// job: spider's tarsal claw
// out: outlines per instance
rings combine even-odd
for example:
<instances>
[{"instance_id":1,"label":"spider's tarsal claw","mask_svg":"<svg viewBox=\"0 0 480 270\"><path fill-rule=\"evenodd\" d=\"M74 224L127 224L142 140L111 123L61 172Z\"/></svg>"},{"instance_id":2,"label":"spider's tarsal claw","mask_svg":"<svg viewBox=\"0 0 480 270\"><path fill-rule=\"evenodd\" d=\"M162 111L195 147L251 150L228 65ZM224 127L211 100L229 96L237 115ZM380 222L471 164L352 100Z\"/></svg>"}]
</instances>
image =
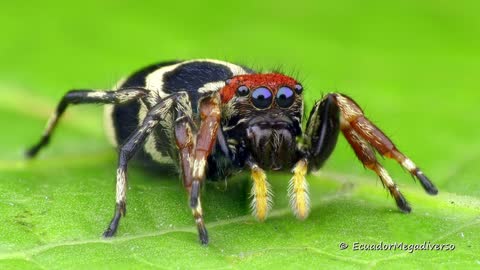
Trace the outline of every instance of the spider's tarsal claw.
<instances>
[{"instance_id":1,"label":"spider's tarsal claw","mask_svg":"<svg viewBox=\"0 0 480 270\"><path fill-rule=\"evenodd\" d=\"M24 155L26 159L30 159L34 158L37 154L39 149L38 147L34 147L27 149L24 153Z\"/></svg>"},{"instance_id":2,"label":"spider's tarsal claw","mask_svg":"<svg viewBox=\"0 0 480 270\"><path fill-rule=\"evenodd\" d=\"M199 239L202 245L204 245L208 244L208 233L206 229L203 217L203 211L202 209L200 200L198 199L196 208L192 208L192 212L196 223L199 237Z\"/></svg>"},{"instance_id":3,"label":"spider's tarsal claw","mask_svg":"<svg viewBox=\"0 0 480 270\"><path fill-rule=\"evenodd\" d=\"M252 214L260 221L264 221L267 216L272 204L272 195L271 188L267 180L265 172L257 165L253 165L251 169L251 177L253 181L251 192L252 201L251 204Z\"/></svg>"},{"instance_id":4,"label":"spider's tarsal claw","mask_svg":"<svg viewBox=\"0 0 480 270\"><path fill-rule=\"evenodd\" d=\"M309 216L310 208L310 201L309 196L308 183L305 177L308 169L308 165L307 160L303 159L298 161L293 170L294 174L290 181L288 190L288 194L290 198L290 205L294 213L297 218L302 220Z\"/></svg>"},{"instance_id":5,"label":"spider's tarsal claw","mask_svg":"<svg viewBox=\"0 0 480 270\"><path fill-rule=\"evenodd\" d=\"M411 212L411 208L409 204L403 195L400 191L398 187L394 182L386 170L381 165L377 163L372 166L372 170L373 170L379 175L382 182L388 189L390 193L393 197L395 199L396 203L400 210L406 213L410 213Z\"/></svg>"},{"instance_id":6,"label":"spider's tarsal claw","mask_svg":"<svg viewBox=\"0 0 480 270\"><path fill-rule=\"evenodd\" d=\"M418 169L417 169L414 174L420 182L422 186L428 194L433 195L434 195L438 194L438 190L434 185L423 173L423 172Z\"/></svg>"},{"instance_id":7,"label":"spider's tarsal claw","mask_svg":"<svg viewBox=\"0 0 480 270\"><path fill-rule=\"evenodd\" d=\"M200 243L203 245L207 245L209 241L208 233L204 225L202 226L197 226L198 230Z\"/></svg>"},{"instance_id":8,"label":"spider's tarsal claw","mask_svg":"<svg viewBox=\"0 0 480 270\"><path fill-rule=\"evenodd\" d=\"M403 195L398 189L396 185L389 187L390 194L391 193L395 200L398 207L401 211L405 213L409 213L411 212L411 208L409 204Z\"/></svg>"},{"instance_id":9,"label":"spider's tarsal claw","mask_svg":"<svg viewBox=\"0 0 480 270\"><path fill-rule=\"evenodd\" d=\"M26 150L25 152L25 156L28 160L29 159L35 158L41 149L49 144L50 137L48 136L43 136L39 142Z\"/></svg>"},{"instance_id":10,"label":"spider's tarsal claw","mask_svg":"<svg viewBox=\"0 0 480 270\"><path fill-rule=\"evenodd\" d=\"M109 228L103 233L103 237L106 238L110 238L114 236L115 235L115 231L113 229Z\"/></svg>"},{"instance_id":11,"label":"spider's tarsal claw","mask_svg":"<svg viewBox=\"0 0 480 270\"><path fill-rule=\"evenodd\" d=\"M401 153L397 151L394 151L394 158L398 160L398 162L414 176L419 180L422 186L427 193L431 195L436 195L438 192L438 190L434 185L412 161Z\"/></svg>"},{"instance_id":12,"label":"spider's tarsal claw","mask_svg":"<svg viewBox=\"0 0 480 270\"><path fill-rule=\"evenodd\" d=\"M125 204L117 204L115 209L115 213L108 227L103 234L103 235L104 238L108 238L113 237L116 233L119 223L121 217L125 215Z\"/></svg>"}]
</instances>

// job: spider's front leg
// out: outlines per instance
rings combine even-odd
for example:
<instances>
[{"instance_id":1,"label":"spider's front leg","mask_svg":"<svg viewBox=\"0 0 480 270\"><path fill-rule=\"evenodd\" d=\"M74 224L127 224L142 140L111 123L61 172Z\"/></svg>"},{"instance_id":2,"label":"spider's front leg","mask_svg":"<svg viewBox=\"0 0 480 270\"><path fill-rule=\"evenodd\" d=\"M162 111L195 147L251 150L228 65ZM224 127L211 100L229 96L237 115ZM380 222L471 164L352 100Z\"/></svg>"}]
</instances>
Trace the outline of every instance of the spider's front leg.
<instances>
[{"instance_id":1,"label":"spider's front leg","mask_svg":"<svg viewBox=\"0 0 480 270\"><path fill-rule=\"evenodd\" d=\"M193 152L193 160L192 181L190 191L190 206L196 222L201 243L205 245L208 243L208 234L204 224L202 206L201 208L200 192L201 184L205 178L207 159L212 151L217 139L217 135L220 125L221 114L220 105L221 103L219 94L215 92L201 99L199 103L199 113L201 121L197 134L195 148Z\"/></svg>"},{"instance_id":2,"label":"spider's front leg","mask_svg":"<svg viewBox=\"0 0 480 270\"><path fill-rule=\"evenodd\" d=\"M385 134L366 118L363 112L357 104L350 98L341 94L333 93L328 95L321 101L316 103L314 108L311 113L309 118L305 135L307 143L307 154L310 161L310 169L314 170L318 170L334 149L340 129L353 149L359 160L363 163L365 167L375 172L380 178L383 184L389 191L391 195L395 198L397 206L404 212L410 212L411 208L386 170L378 161L375 155L374 149L378 151L382 156L396 160L414 176L418 179L428 194L436 194L438 191L430 181L413 162L398 150L390 139Z\"/></svg>"}]
</instances>

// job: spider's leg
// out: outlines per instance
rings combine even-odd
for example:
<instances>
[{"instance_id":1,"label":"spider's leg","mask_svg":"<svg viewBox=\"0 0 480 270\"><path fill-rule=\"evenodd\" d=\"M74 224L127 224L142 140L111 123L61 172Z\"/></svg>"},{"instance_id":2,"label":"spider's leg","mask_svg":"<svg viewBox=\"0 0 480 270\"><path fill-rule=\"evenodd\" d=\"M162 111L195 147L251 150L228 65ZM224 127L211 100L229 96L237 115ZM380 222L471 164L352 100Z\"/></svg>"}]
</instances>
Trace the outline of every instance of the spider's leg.
<instances>
[{"instance_id":1,"label":"spider's leg","mask_svg":"<svg viewBox=\"0 0 480 270\"><path fill-rule=\"evenodd\" d=\"M197 135L193 158L192 184L190 192L190 204L197 226L201 243L206 245L208 242L208 234L204 224L203 216L200 198L200 186L205 178L205 174L208 156L210 155L217 139L217 133L220 126L221 113L220 108L220 99L219 94L215 92L203 98L199 101L199 109L198 109L201 120Z\"/></svg>"},{"instance_id":2,"label":"spider's leg","mask_svg":"<svg viewBox=\"0 0 480 270\"><path fill-rule=\"evenodd\" d=\"M323 100L317 101L312 110L308 119L304 136L304 140L306 145L306 152L309 162L309 169L315 171L321 168L324 163L329 157L333 151L336 145L340 128L339 108L335 103L335 99L331 96L326 96Z\"/></svg>"},{"instance_id":3,"label":"spider's leg","mask_svg":"<svg viewBox=\"0 0 480 270\"><path fill-rule=\"evenodd\" d=\"M195 142L194 132L195 124L192 117L192 111L188 94L185 93L177 99L177 103L175 113L175 122L174 127L176 144L179 151L180 165L182 173L182 179L184 187L186 188L189 194L192 184L192 159Z\"/></svg>"},{"instance_id":4,"label":"spider's leg","mask_svg":"<svg viewBox=\"0 0 480 270\"><path fill-rule=\"evenodd\" d=\"M375 148L382 156L396 160L399 163L415 177L418 179L427 193L434 195L438 193L437 189L433 184L413 162L406 156L398 150L394 144L382 131L366 118L363 112L357 104L350 98L344 95L338 94L329 94L334 97L341 112L341 127L342 131L351 127L357 134Z\"/></svg>"},{"instance_id":5,"label":"spider's leg","mask_svg":"<svg viewBox=\"0 0 480 270\"><path fill-rule=\"evenodd\" d=\"M175 104L175 100L180 94L173 94L163 99L148 112L143 121L142 125L138 127L121 147L119 153L119 158L117 170L116 187L116 204L114 216L111 221L107 229L104 233L104 237L110 237L115 234L121 217L126 215L126 202L127 180L127 166L129 161L143 144L146 139L151 133L155 127L159 124L162 119Z\"/></svg>"},{"instance_id":6,"label":"spider's leg","mask_svg":"<svg viewBox=\"0 0 480 270\"><path fill-rule=\"evenodd\" d=\"M189 195L189 200L191 200L192 194L193 177L192 172L194 159L193 161L195 142L195 137L193 134L194 125L193 120L191 117L191 106L189 105L183 107L190 110L177 110L175 125L175 136L176 142L180 155L180 160L182 171L182 175L183 183ZM204 223L202 210L199 196L197 199L197 206L192 208L192 213L196 222L200 241L203 245L208 243L208 233ZM199 192L199 186L197 182L194 192Z\"/></svg>"},{"instance_id":7,"label":"spider's leg","mask_svg":"<svg viewBox=\"0 0 480 270\"><path fill-rule=\"evenodd\" d=\"M106 104L115 104L126 103L141 98L147 94L147 90L139 88L127 88L114 91L79 90L72 90L66 93L57 106L56 110L49 119L43 134L39 142L31 147L26 152L26 156L30 158L35 157L40 150L49 143L50 138L57 125L60 118L65 111L68 105L81 104L101 103Z\"/></svg>"},{"instance_id":8,"label":"spider's leg","mask_svg":"<svg viewBox=\"0 0 480 270\"><path fill-rule=\"evenodd\" d=\"M327 95L324 99L316 102L309 116L304 134L303 144L298 147L301 153L300 158L292 170L294 174L290 181L288 193L290 198L290 205L295 215L299 219L305 219L308 215L310 211L310 202L308 188L308 183L305 177L307 171L315 171L321 168L324 163L329 157L333 151L337 142L339 131L339 108L336 106L334 98Z\"/></svg>"},{"instance_id":9,"label":"spider's leg","mask_svg":"<svg viewBox=\"0 0 480 270\"><path fill-rule=\"evenodd\" d=\"M253 183L251 191L251 195L252 199L251 204L252 214L260 221L264 221L272 205L272 194L270 185L267 180L266 176L265 171L261 168L256 163L251 160L248 160L247 163L251 170L251 176Z\"/></svg>"},{"instance_id":10,"label":"spider's leg","mask_svg":"<svg viewBox=\"0 0 480 270\"><path fill-rule=\"evenodd\" d=\"M385 168L380 164L376 158L374 150L371 147L366 141L357 134L355 130L348 126L342 126L342 132L354 151L359 160L363 163L365 167L369 169L374 171L380 178L384 187L388 188L389 191L395 200L398 207L403 211L407 213L411 211L411 208L406 200L399 190L397 186L392 179Z\"/></svg>"}]
</instances>

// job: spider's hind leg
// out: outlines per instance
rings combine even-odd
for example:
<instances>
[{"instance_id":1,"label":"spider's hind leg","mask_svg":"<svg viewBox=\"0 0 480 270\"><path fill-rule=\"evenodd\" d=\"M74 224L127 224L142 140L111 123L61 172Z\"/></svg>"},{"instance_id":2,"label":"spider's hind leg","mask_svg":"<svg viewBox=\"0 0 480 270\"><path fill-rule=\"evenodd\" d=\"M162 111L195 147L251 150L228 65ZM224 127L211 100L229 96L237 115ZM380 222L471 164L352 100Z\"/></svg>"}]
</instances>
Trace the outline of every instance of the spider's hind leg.
<instances>
[{"instance_id":1,"label":"spider's hind leg","mask_svg":"<svg viewBox=\"0 0 480 270\"><path fill-rule=\"evenodd\" d=\"M47 145L53 132L57 125L60 118L66 110L69 105L78 104L90 104L94 103L107 104L116 104L125 103L139 99L147 94L147 90L139 88L125 88L114 91L79 90L72 90L66 93L58 104L56 109L50 118L43 134L39 142L31 147L26 151L26 155L29 159L35 157L41 149Z\"/></svg>"}]
</instances>

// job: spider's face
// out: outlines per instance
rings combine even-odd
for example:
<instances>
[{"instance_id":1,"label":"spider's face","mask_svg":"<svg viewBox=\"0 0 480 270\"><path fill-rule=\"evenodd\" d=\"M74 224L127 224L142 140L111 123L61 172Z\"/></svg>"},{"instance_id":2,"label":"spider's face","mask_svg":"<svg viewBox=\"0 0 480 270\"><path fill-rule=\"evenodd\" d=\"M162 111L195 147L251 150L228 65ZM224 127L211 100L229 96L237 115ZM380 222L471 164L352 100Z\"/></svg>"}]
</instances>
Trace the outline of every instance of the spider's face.
<instances>
[{"instance_id":1,"label":"spider's face","mask_svg":"<svg viewBox=\"0 0 480 270\"><path fill-rule=\"evenodd\" d=\"M301 125L303 110L302 86L294 79L281 74L273 73L269 74L252 74L236 76L229 80L221 92L222 100L230 114L229 126L234 126L237 133L242 134L243 138L238 138L244 142L250 155L265 168L278 169L289 166L296 149L296 137L301 134Z\"/></svg>"}]
</instances>

